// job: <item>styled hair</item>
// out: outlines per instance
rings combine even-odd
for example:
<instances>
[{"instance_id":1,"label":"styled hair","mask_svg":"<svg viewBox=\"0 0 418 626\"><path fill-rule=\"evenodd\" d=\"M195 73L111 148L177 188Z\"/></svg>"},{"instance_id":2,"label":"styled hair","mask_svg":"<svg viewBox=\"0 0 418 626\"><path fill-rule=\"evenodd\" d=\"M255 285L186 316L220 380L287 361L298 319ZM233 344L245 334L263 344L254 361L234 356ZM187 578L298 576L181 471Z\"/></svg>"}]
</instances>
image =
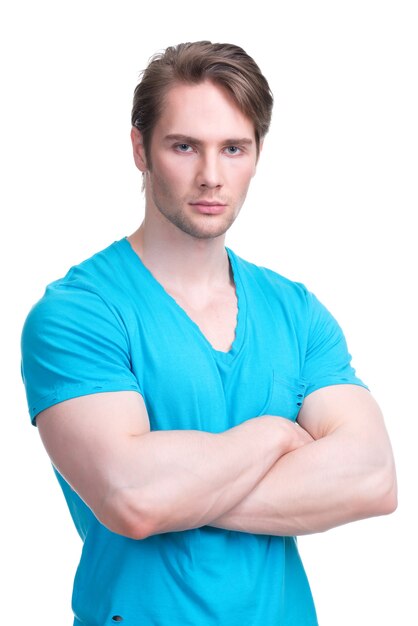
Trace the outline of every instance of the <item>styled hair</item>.
<instances>
[{"instance_id":1,"label":"styled hair","mask_svg":"<svg viewBox=\"0 0 418 626\"><path fill-rule=\"evenodd\" d=\"M151 58L147 67L141 74L141 79L134 92L133 105L131 117L132 125L141 131L146 158L150 161L150 148L152 133L164 107L164 97L168 90L177 83L196 84L209 80L227 90L242 113L254 122L257 153L259 152L260 142L267 133L270 125L273 103L273 97L267 81L253 59L240 47L232 44L212 43L208 41L182 43L169 47L164 51L156 54Z\"/></svg>"}]
</instances>

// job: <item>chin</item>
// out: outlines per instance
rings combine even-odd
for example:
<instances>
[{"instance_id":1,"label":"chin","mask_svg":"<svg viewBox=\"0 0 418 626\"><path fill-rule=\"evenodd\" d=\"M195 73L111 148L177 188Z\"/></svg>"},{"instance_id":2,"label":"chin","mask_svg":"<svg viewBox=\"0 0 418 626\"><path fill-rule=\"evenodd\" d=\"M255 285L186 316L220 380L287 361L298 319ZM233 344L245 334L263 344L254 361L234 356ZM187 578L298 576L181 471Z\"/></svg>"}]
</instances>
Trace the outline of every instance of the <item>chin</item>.
<instances>
[{"instance_id":1,"label":"chin","mask_svg":"<svg viewBox=\"0 0 418 626\"><path fill-rule=\"evenodd\" d=\"M226 216L200 216L194 219L194 218L181 214L182 215L171 216L171 223L186 234L197 239L213 239L224 235L232 225L236 217Z\"/></svg>"},{"instance_id":2,"label":"chin","mask_svg":"<svg viewBox=\"0 0 418 626\"><path fill-rule=\"evenodd\" d=\"M233 222L228 221L227 223L224 222L220 223L207 225L195 224L190 224L188 228L181 229L187 234L198 239L214 239L223 236L228 231L231 226Z\"/></svg>"}]
</instances>

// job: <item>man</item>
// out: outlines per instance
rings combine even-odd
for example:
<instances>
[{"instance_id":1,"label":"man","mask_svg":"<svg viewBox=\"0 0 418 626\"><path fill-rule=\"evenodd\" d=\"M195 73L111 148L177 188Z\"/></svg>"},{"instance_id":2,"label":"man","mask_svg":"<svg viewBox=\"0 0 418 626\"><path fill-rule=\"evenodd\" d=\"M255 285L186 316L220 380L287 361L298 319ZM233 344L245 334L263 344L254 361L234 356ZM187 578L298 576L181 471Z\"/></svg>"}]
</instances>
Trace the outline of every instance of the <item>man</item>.
<instances>
[{"instance_id":1,"label":"man","mask_svg":"<svg viewBox=\"0 0 418 626\"><path fill-rule=\"evenodd\" d=\"M135 91L131 134L135 162L143 177L146 203L144 221L134 234L117 242L69 271L67 276L49 285L45 295L31 311L23 332L23 372L31 415L54 465L84 547L74 586L73 607L76 625L101 626L118 622L141 626L311 626L317 623L313 602L294 536L318 532L362 518L389 513L396 507L396 483L392 453L379 408L366 387L355 375L341 329L331 315L306 288L269 270L251 265L225 247L225 234L239 213L255 170L271 117L272 98L267 82L253 60L238 46L198 42L172 47L152 59Z\"/></svg>"}]
</instances>

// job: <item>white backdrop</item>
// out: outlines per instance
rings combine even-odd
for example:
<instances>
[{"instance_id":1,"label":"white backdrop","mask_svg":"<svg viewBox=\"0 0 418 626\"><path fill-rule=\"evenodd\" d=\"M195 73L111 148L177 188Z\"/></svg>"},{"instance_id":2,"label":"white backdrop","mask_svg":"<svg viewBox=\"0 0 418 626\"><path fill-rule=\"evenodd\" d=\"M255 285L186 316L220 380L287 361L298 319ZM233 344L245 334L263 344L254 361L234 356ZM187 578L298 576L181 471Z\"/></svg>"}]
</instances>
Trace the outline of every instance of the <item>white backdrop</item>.
<instances>
[{"instance_id":1,"label":"white backdrop","mask_svg":"<svg viewBox=\"0 0 418 626\"><path fill-rule=\"evenodd\" d=\"M271 84L275 97L274 118L254 183L240 217L227 242L238 254L306 284L331 310L343 326L358 373L367 383L383 408L396 455L400 493L398 510L393 516L365 521L299 540L315 597L321 626L409 626L416 618L416 527L417 430L415 353L417 349L416 236L412 221L417 209L418 95L417 91L418 23L414 1L356 0L341 2L331 0L275 2L274 16L270 3L214 0L210 2L142 3L136 1L17 1L4 3L0 17L1 87L1 195L3 232L1 249L3 426L1 443L3 601L1 611L2 623L69 626L71 585L81 546L35 429L30 426L19 370L20 329L31 305L41 296L46 284L65 273L70 266L136 229L144 210L139 175L133 164L129 141L131 97L139 73L154 52L181 41L204 39L237 43L255 58Z\"/></svg>"}]
</instances>

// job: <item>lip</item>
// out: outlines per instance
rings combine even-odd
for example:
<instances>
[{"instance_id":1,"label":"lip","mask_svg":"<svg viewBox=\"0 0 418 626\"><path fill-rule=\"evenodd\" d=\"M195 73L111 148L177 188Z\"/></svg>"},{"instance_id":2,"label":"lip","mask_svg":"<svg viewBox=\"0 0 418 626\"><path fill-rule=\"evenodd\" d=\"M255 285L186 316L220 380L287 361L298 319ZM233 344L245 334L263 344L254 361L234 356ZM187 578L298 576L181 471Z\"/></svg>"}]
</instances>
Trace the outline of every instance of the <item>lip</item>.
<instances>
[{"instance_id":1,"label":"lip","mask_svg":"<svg viewBox=\"0 0 418 626\"><path fill-rule=\"evenodd\" d=\"M190 205L194 207L199 213L206 214L216 215L217 214L222 213L227 205L219 203L213 202L208 202L202 201L200 202L190 203Z\"/></svg>"}]
</instances>

